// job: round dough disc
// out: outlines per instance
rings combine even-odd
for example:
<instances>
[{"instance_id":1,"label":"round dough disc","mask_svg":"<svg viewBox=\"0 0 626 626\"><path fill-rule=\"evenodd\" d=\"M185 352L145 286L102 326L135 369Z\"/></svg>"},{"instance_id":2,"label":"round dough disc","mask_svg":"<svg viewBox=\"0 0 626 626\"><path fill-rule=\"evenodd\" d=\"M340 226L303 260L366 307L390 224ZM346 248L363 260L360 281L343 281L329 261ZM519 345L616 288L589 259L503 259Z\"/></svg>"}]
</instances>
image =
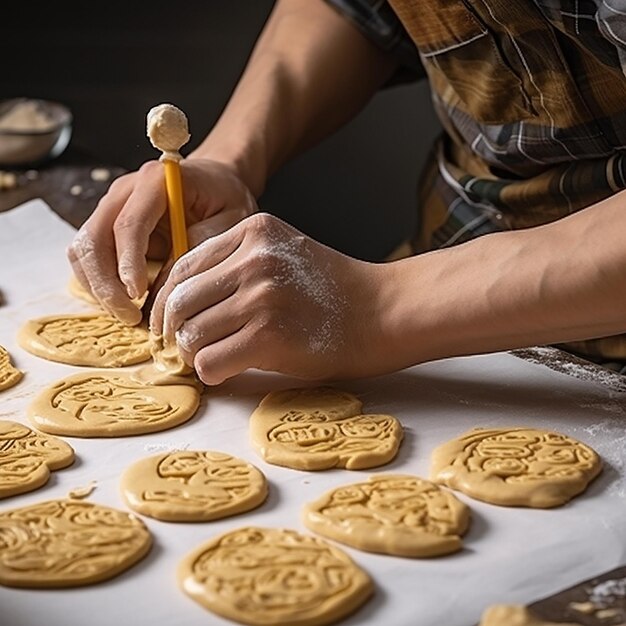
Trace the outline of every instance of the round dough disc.
<instances>
[{"instance_id":1,"label":"round dough disc","mask_svg":"<svg viewBox=\"0 0 626 626\"><path fill-rule=\"evenodd\" d=\"M80 437L112 437L143 434L165 430L181 424L191 418L198 408L200 395L198 389L191 385L144 385L135 381L127 374L94 371L90 373L82 373L65 378L46 389L33 401L28 410L29 419L34 426L46 433Z\"/></svg>"},{"instance_id":2,"label":"round dough disc","mask_svg":"<svg viewBox=\"0 0 626 626\"><path fill-rule=\"evenodd\" d=\"M59 439L36 432L25 426L16 422L1 420L0 425L0 499L34 490L48 482L51 470L61 469L72 464L74 460L74 451L68 444Z\"/></svg>"},{"instance_id":3,"label":"round dough disc","mask_svg":"<svg viewBox=\"0 0 626 626\"><path fill-rule=\"evenodd\" d=\"M315 501L306 505L303 514L303 522L309 529L326 537L365 551L408 557L431 557L454 553L462 548L461 536L467 529L469 522L469 509L452 494L432 483L416 476L387 474L377 474L368 478L367 482L345 485L328 492Z\"/></svg>"},{"instance_id":4,"label":"round dough disc","mask_svg":"<svg viewBox=\"0 0 626 626\"><path fill-rule=\"evenodd\" d=\"M166 521L180 522L191 521L210 521L251 510L263 503L267 496L268 490L265 477L256 467L240 459L220 452L210 451L191 451L185 450L166 453L141 459L128 468L122 476L121 487L125 501L135 512Z\"/></svg>"},{"instance_id":5,"label":"round dough disc","mask_svg":"<svg viewBox=\"0 0 626 626\"><path fill-rule=\"evenodd\" d=\"M228 532L209 541L187 556L178 567L178 580L183 591L206 608L226 618L252 625L324 626L343 618L361 606L373 592L372 580L342 551L319 539L290 530L249 527Z\"/></svg>"},{"instance_id":6,"label":"round dough disc","mask_svg":"<svg viewBox=\"0 0 626 626\"><path fill-rule=\"evenodd\" d=\"M0 391L7 389L17 384L23 377L23 372L17 369L12 365L9 353L7 351L4 347L0 346Z\"/></svg>"},{"instance_id":7,"label":"round dough disc","mask_svg":"<svg viewBox=\"0 0 626 626\"><path fill-rule=\"evenodd\" d=\"M71 365L95 367L120 367L136 364L150 359L150 351L149 332L144 328L127 326L112 316L102 313L86 313L82 314L64 314L44 317L28 321L19 331L18 338L21 347L33 354L42 358Z\"/></svg>"},{"instance_id":8,"label":"round dough disc","mask_svg":"<svg viewBox=\"0 0 626 626\"><path fill-rule=\"evenodd\" d=\"M0 584L13 587L47 588L52 587L72 587L96 583L113 577L129 568L147 554L151 545L151 536L143 522L133 515L111 508L83 501L73 500L51 500L26 507L0 512Z\"/></svg>"},{"instance_id":9,"label":"round dough disc","mask_svg":"<svg viewBox=\"0 0 626 626\"><path fill-rule=\"evenodd\" d=\"M351 394L326 387L321 388L291 390L271 393L263 399L251 416L250 425L251 440L255 448L267 462L295 469L308 470L322 470L337 467L349 469L365 469L385 464L396 456L403 434L401 425L394 417L387 415L360 415L362 406L359 400Z\"/></svg>"},{"instance_id":10,"label":"round dough disc","mask_svg":"<svg viewBox=\"0 0 626 626\"><path fill-rule=\"evenodd\" d=\"M501 429L475 429L435 449L432 456L431 480L460 491L475 499L503 506L524 506L536 508L548 508L561 505L585 490L589 483L600 473L602 466L601 458L588 446L570 437L554 432L529 428L505 428Z\"/></svg>"}]
</instances>

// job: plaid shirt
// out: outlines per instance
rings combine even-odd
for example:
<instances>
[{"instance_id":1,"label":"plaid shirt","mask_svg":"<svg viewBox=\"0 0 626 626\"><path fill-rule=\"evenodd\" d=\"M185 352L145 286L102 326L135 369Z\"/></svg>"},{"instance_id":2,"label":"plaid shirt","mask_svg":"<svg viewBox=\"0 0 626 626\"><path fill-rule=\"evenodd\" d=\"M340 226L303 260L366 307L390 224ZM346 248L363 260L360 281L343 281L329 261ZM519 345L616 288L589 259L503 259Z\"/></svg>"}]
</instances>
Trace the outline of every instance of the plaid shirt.
<instances>
[{"instance_id":1,"label":"plaid shirt","mask_svg":"<svg viewBox=\"0 0 626 626\"><path fill-rule=\"evenodd\" d=\"M428 76L434 107L445 130L421 179L419 195L420 227L414 241L416 252L448 246L494 231L528 227L550 222L597 202L626 187L626 0L382 0L325 0L348 17L375 44L397 56L402 74L411 73L415 77ZM598 355L626 361L626 335L568 345L586 356Z\"/></svg>"}]
</instances>

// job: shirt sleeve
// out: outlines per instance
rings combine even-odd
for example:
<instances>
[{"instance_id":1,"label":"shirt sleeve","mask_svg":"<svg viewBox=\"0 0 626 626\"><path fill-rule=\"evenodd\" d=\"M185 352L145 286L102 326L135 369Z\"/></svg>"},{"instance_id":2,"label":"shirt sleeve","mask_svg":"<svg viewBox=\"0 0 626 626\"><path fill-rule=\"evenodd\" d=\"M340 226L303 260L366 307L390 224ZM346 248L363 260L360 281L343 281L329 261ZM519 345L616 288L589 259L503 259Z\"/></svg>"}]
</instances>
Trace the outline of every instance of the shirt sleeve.
<instances>
[{"instance_id":1,"label":"shirt sleeve","mask_svg":"<svg viewBox=\"0 0 626 626\"><path fill-rule=\"evenodd\" d=\"M381 49L391 54L397 58L399 65L399 69L386 86L399 83L413 81L426 77L425 71L422 65L417 48L409 36L401 22L387 2L383 0L324 0L332 7L344 16L370 40Z\"/></svg>"},{"instance_id":2,"label":"shirt sleeve","mask_svg":"<svg viewBox=\"0 0 626 626\"><path fill-rule=\"evenodd\" d=\"M614 45L617 50L619 61L623 72L626 76L626 0L594 0L597 8L595 19L601 34L610 42Z\"/></svg>"}]
</instances>

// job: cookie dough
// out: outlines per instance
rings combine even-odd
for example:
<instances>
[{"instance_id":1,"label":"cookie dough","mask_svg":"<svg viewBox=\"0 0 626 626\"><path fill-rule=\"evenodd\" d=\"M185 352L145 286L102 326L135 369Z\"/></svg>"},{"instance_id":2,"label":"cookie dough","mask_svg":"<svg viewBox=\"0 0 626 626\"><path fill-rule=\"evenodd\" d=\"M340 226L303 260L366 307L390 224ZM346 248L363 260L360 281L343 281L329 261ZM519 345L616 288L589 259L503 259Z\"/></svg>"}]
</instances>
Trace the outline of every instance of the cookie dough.
<instances>
[{"instance_id":1,"label":"cookie dough","mask_svg":"<svg viewBox=\"0 0 626 626\"><path fill-rule=\"evenodd\" d=\"M581 626L580 624L559 622L558 623L545 621L532 615L525 606L513 605L496 605L486 609L483 615L479 626Z\"/></svg>"},{"instance_id":2,"label":"cookie dough","mask_svg":"<svg viewBox=\"0 0 626 626\"><path fill-rule=\"evenodd\" d=\"M124 324L112 316L102 313L86 313L82 314L66 314L43 317L29 321L19 330L18 339L20 346L34 355L53 361L74 365L94 367L121 367L147 361L150 357L149 333L143 326L132 327Z\"/></svg>"},{"instance_id":3,"label":"cookie dough","mask_svg":"<svg viewBox=\"0 0 626 626\"><path fill-rule=\"evenodd\" d=\"M51 471L67 467L74 462L74 451L68 444L57 438L38 433L23 425L16 422L0 420L0 499L34 490L43 485L48 481Z\"/></svg>"},{"instance_id":4,"label":"cookie dough","mask_svg":"<svg viewBox=\"0 0 626 626\"><path fill-rule=\"evenodd\" d=\"M370 477L366 482L347 485L331 490L315 501L306 505L303 512L303 522L307 528L326 537L365 551L408 557L430 557L453 553L463 548L461 537L467 529L470 517L469 509L452 494L430 482L411 475L378 474Z\"/></svg>"},{"instance_id":5,"label":"cookie dough","mask_svg":"<svg viewBox=\"0 0 626 626\"><path fill-rule=\"evenodd\" d=\"M397 453L403 434L401 425L394 417L387 415L363 415L361 402L351 394L326 387L321 388L290 390L270 393L261 402L251 416L250 429L252 443L261 456L269 463L304 470L321 470L337 467L357 470L383 465L393 459Z\"/></svg>"},{"instance_id":6,"label":"cookie dough","mask_svg":"<svg viewBox=\"0 0 626 626\"><path fill-rule=\"evenodd\" d=\"M268 488L264 475L254 466L242 460L220 452L208 451L175 451L141 459L126 470L122 476L121 487L125 501L135 512L166 521L180 522L189 521L209 521L248 511L260 505L267 498Z\"/></svg>"},{"instance_id":7,"label":"cookie dough","mask_svg":"<svg viewBox=\"0 0 626 626\"><path fill-rule=\"evenodd\" d=\"M335 622L353 612L364 603L373 592L372 580L342 551L320 539L288 530L248 527L228 532L209 541L187 556L178 567L178 580L183 591L206 608L224 617L249 625L321 626Z\"/></svg>"},{"instance_id":8,"label":"cookie dough","mask_svg":"<svg viewBox=\"0 0 626 626\"><path fill-rule=\"evenodd\" d=\"M504 506L524 506L538 508L548 508L561 505L585 490L589 483L600 473L602 466L600 457L588 446L570 437L554 432L529 428L505 428L501 429L475 429L435 449L432 456L431 477L433 481L458 490L478 500Z\"/></svg>"},{"instance_id":9,"label":"cookie dough","mask_svg":"<svg viewBox=\"0 0 626 626\"><path fill-rule=\"evenodd\" d=\"M0 584L13 587L47 588L52 587L71 587L91 584L111 578L131 567L148 553L151 545L151 536L143 522L133 515L111 508L80 500L53 500L0 513Z\"/></svg>"},{"instance_id":10,"label":"cookie dough","mask_svg":"<svg viewBox=\"0 0 626 626\"><path fill-rule=\"evenodd\" d=\"M203 385L196 375L194 369L188 366L182 359L176 343L166 343L161 335L150 333L150 351L153 362L140 368L132 374L133 380L144 385L164 385L183 384L192 385L201 390Z\"/></svg>"},{"instance_id":11,"label":"cookie dough","mask_svg":"<svg viewBox=\"0 0 626 626\"><path fill-rule=\"evenodd\" d=\"M187 118L184 112L172 104L164 103L151 108L147 115L147 134L152 145L163 152L161 160L170 160L181 161L181 156L178 150L189 141L190 137Z\"/></svg>"},{"instance_id":12,"label":"cookie dough","mask_svg":"<svg viewBox=\"0 0 626 626\"><path fill-rule=\"evenodd\" d=\"M0 391L7 389L17 384L23 377L23 372L14 367L11 362L10 356L4 347L0 346Z\"/></svg>"},{"instance_id":13,"label":"cookie dough","mask_svg":"<svg viewBox=\"0 0 626 626\"><path fill-rule=\"evenodd\" d=\"M160 431L179 425L191 418L198 408L200 395L198 389L191 385L173 385L149 386L136 382L127 374L95 371L69 376L46 389L33 401L28 410L28 417L33 425L46 433L80 437L111 437L142 434Z\"/></svg>"}]
</instances>

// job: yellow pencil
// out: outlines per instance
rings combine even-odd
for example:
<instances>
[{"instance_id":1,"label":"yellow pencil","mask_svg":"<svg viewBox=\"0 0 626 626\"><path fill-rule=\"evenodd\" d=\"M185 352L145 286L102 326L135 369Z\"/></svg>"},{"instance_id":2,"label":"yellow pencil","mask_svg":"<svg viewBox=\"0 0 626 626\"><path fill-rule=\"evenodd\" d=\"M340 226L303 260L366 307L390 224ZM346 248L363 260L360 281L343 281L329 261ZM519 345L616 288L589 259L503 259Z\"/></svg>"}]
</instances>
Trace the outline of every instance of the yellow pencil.
<instances>
[{"instance_id":1,"label":"yellow pencil","mask_svg":"<svg viewBox=\"0 0 626 626\"><path fill-rule=\"evenodd\" d=\"M164 165L166 192L171 230L173 259L177 259L188 251L188 243L185 219L184 203L181 174L179 162L182 158L178 150L190 139L186 115L179 109L172 104L162 104L150 109L147 118L147 134L153 146L163 152L160 158Z\"/></svg>"},{"instance_id":2,"label":"yellow pencil","mask_svg":"<svg viewBox=\"0 0 626 626\"><path fill-rule=\"evenodd\" d=\"M188 251L188 243L183 199L181 173L179 162L165 157L163 161L165 172L165 178L172 242L173 258L176 260Z\"/></svg>"}]
</instances>

